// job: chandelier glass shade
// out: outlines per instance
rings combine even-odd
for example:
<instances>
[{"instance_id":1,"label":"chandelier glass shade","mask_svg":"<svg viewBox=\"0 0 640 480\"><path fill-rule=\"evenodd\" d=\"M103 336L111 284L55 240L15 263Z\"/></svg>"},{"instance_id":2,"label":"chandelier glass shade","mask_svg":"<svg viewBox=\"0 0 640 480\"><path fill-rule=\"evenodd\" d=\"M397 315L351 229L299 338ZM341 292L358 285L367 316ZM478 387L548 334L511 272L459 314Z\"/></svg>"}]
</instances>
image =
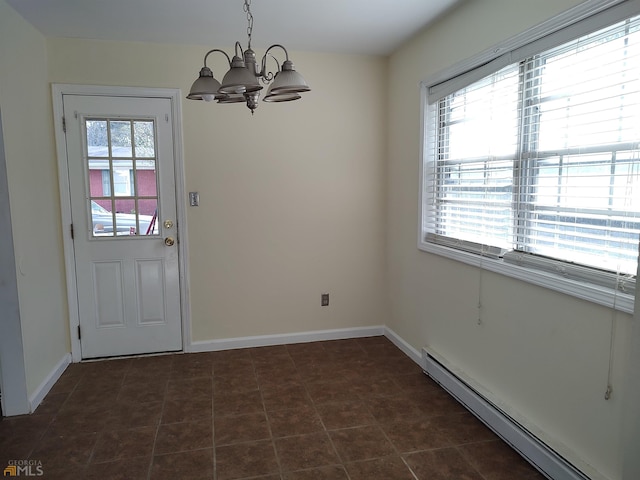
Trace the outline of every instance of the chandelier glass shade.
<instances>
[{"instance_id":1,"label":"chandelier glass shade","mask_svg":"<svg viewBox=\"0 0 640 480\"><path fill-rule=\"evenodd\" d=\"M247 14L248 26L248 48L243 51L239 41L235 45L235 55L231 59L224 51L217 49L212 49L205 54L203 65L186 99L222 103L245 103L252 113L257 108L261 90L265 87L261 84L270 84L263 101L268 102L283 102L301 99L301 93L308 92L310 88L300 73L296 71L285 47L279 44L272 45L266 51L258 66L255 53L251 48L251 37L253 25L253 17L250 10L251 0L244 0L244 10ZM207 65L207 57L214 52L223 54L226 58L229 68L223 78L221 83L213 76L213 72ZM277 66L277 73L267 72L267 61L269 57L273 59ZM272 52L277 49L282 50L285 56L285 61L280 64Z\"/></svg>"}]
</instances>

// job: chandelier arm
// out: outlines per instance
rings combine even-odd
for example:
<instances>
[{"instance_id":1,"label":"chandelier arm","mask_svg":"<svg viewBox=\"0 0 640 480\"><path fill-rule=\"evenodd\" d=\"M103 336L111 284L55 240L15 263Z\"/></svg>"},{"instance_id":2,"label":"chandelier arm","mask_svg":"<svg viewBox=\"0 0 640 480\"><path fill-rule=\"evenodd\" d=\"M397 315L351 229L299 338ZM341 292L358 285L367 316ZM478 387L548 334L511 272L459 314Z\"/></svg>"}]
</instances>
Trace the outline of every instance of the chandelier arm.
<instances>
[{"instance_id":1,"label":"chandelier arm","mask_svg":"<svg viewBox=\"0 0 640 480\"><path fill-rule=\"evenodd\" d=\"M235 55L239 57L240 58L244 59L244 52L239 41L236 41L235 44ZM240 53L240 55L238 55L238 50Z\"/></svg>"},{"instance_id":2,"label":"chandelier arm","mask_svg":"<svg viewBox=\"0 0 640 480\"><path fill-rule=\"evenodd\" d=\"M218 49L212 49L205 54L204 61L204 66L207 67L207 58L211 53L216 52L222 53L227 59L228 64L231 65L231 60L227 53L222 50Z\"/></svg>"},{"instance_id":3,"label":"chandelier arm","mask_svg":"<svg viewBox=\"0 0 640 480\"><path fill-rule=\"evenodd\" d=\"M266 50L265 55L265 56L270 53L270 51L274 48L281 48L284 52L286 57L286 61L289 61L288 51L287 50L283 45L279 44L273 44Z\"/></svg>"},{"instance_id":4,"label":"chandelier arm","mask_svg":"<svg viewBox=\"0 0 640 480\"><path fill-rule=\"evenodd\" d=\"M277 71L280 71L280 64L276 57L268 52L263 55L261 62L261 71L257 74L261 79L265 83L271 82L275 78L275 74L272 72L267 72L266 65L267 60L267 56L271 57L276 63L277 67Z\"/></svg>"}]
</instances>

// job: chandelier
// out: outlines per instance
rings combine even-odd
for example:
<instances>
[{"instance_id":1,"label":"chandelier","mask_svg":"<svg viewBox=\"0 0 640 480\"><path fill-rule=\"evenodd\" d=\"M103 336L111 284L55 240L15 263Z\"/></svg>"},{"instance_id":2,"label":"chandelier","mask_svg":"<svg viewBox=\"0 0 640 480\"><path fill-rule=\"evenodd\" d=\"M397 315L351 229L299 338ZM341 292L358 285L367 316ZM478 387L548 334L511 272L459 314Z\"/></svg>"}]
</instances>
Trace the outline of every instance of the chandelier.
<instances>
[{"instance_id":1,"label":"chandelier","mask_svg":"<svg viewBox=\"0 0 640 480\"><path fill-rule=\"evenodd\" d=\"M248 38L248 44L247 49L243 51L240 42L235 43L235 54L232 59L223 51L219 49L212 49L205 54L204 61L198 77L193 84L187 99L221 103L245 103L252 113L258 106L258 102L263 85L270 84L263 101L268 102L283 102L301 99L301 93L310 91L309 86L301 75L296 71L285 47L279 44L274 44L267 49L258 67L255 53L251 48L253 21L253 16L250 9L251 0L244 0L244 10L247 16L248 26L247 30ZM213 72L207 65L207 57L214 52L222 53L230 66L221 83L213 76ZM277 67L277 73L267 72L267 57L273 58ZM285 60L281 65L272 53L273 49L280 49L284 52Z\"/></svg>"}]
</instances>

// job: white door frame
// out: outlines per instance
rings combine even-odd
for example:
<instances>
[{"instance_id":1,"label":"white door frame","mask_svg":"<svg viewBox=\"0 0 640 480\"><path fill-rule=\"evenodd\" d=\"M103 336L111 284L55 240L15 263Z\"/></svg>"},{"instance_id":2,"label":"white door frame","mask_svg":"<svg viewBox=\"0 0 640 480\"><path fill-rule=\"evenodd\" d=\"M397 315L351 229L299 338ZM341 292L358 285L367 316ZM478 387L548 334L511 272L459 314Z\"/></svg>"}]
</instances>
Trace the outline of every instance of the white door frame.
<instances>
[{"instance_id":1,"label":"white door frame","mask_svg":"<svg viewBox=\"0 0 640 480\"><path fill-rule=\"evenodd\" d=\"M189 295L188 254L188 245L186 219L185 187L181 111L181 94L179 89L144 88L62 84L52 84L52 91L54 122L57 155L63 234L63 240L69 313L70 338L73 362L82 361L81 346L78 336L79 318L75 269L75 256L73 242L71 236L71 203L68 170L68 160L63 118L63 95L71 95L162 98L170 99L173 119L173 130L177 221L181 313L182 321L182 349L186 351L191 341L191 329Z\"/></svg>"}]
</instances>

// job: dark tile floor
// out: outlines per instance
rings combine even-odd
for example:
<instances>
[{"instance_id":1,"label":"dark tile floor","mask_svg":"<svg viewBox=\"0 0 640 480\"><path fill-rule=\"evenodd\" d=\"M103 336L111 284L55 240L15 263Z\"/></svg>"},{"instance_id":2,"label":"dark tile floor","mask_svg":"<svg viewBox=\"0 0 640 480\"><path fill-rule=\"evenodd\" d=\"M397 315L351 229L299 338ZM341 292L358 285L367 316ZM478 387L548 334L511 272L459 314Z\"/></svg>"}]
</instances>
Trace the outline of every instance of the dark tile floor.
<instances>
[{"instance_id":1,"label":"dark tile floor","mask_svg":"<svg viewBox=\"0 0 640 480\"><path fill-rule=\"evenodd\" d=\"M190 480L194 479L331 480L540 480L544 478L419 370L414 363L384 337L365 338L195 354L182 354L71 364L33 415L7 418L0 422L0 469L10 460L32 460L40 463L46 479L111 479Z\"/></svg>"}]
</instances>

